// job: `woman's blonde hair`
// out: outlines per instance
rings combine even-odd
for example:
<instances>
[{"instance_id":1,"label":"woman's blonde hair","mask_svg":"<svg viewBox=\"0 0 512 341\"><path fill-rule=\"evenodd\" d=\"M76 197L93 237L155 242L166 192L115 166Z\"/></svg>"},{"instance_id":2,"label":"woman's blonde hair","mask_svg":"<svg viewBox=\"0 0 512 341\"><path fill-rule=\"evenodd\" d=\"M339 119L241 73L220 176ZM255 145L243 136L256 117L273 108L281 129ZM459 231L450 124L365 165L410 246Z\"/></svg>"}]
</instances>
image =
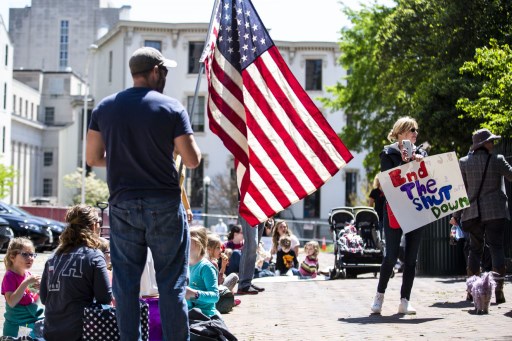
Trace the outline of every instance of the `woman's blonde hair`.
<instances>
[{"instance_id":1,"label":"woman's blonde hair","mask_svg":"<svg viewBox=\"0 0 512 341\"><path fill-rule=\"evenodd\" d=\"M380 182L377 175L376 175L373 182L373 188L378 189L380 186Z\"/></svg>"},{"instance_id":2,"label":"woman's blonde hair","mask_svg":"<svg viewBox=\"0 0 512 341\"><path fill-rule=\"evenodd\" d=\"M408 116L406 116L398 119L393 126L393 127L390 131L387 137L390 142L394 142L398 141L398 135L406 132L412 129L413 128L418 128L418 124L417 124L416 120Z\"/></svg>"},{"instance_id":3,"label":"woman's blonde hair","mask_svg":"<svg viewBox=\"0 0 512 341\"><path fill-rule=\"evenodd\" d=\"M61 235L59 245L56 250L56 254L61 254L69 252L79 246L85 246L96 249L99 249L102 243L98 236L94 231L94 226L100 219L96 209L88 205L80 204L72 207L67 211L65 219L68 225Z\"/></svg>"},{"instance_id":4,"label":"woman's blonde hair","mask_svg":"<svg viewBox=\"0 0 512 341\"><path fill-rule=\"evenodd\" d=\"M318 256L320 249L319 243L316 241L309 241L305 244L304 248L305 250L308 246L311 247L314 249L314 253L313 256L316 257Z\"/></svg>"},{"instance_id":5,"label":"woman's blonde hair","mask_svg":"<svg viewBox=\"0 0 512 341\"><path fill-rule=\"evenodd\" d=\"M12 270L13 262L11 258L16 256L22 252L24 248L30 249L32 253L36 251L33 243L30 239L23 237L18 237L12 239L9 243L6 253L4 257L4 263L7 270Z\"/></svg>"},{"instance_id":6,"label":"woman's blonde hair","mask_svg":"<svg viewBox=\"0 0 512 341\"><path fill-rule=\"evenodd\" d=\"M194 242L199 246L200 250L200 256L204 256L205 255L208 243L208 239L206 227L199 226L197 227L192 227L190 230L190 238L191 242Z\"/></svg>"}]
</instances>

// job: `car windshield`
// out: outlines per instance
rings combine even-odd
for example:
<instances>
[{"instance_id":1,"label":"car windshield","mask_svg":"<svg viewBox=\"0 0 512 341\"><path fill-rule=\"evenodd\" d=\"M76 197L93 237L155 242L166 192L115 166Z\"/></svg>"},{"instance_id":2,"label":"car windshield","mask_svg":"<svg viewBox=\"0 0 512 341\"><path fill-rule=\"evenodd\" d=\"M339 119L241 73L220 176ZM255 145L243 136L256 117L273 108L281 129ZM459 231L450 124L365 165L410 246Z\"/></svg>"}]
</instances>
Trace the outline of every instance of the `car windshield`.
<instances>
[{"instance_id":1,"label":"car windshield","mask_svg":"<svg viewBox=\"0 0 512 341\"><path fill-rule=\"evenodd\" d=\"M0 204L0 213L5 213L17 216L22 216L24 217L31 216L31 214L18 207L12 206L5 204L1 203L3 204Z\"/></svg>"},{"instance_id":2,"label":"car windshield","mask_svg":"<svg viewBox=\"0 0 512 341\"><path fill-rule=\"evenodd\" d=\"M15 212L20 215L23 216L30 216L33 215L23 209L16 206L9 206L13 212Z\"/></svg>"}]
</instances>

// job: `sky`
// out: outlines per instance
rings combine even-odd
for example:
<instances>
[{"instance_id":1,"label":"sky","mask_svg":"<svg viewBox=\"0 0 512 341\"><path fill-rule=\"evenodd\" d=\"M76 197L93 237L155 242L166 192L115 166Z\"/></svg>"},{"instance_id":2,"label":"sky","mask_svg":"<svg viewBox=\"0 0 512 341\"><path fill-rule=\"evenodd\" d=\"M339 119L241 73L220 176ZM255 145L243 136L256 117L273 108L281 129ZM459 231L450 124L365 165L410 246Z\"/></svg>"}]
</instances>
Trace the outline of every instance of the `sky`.
<instances>
[{"instance_id":1,"label":"sky","mask_svg":"<svg viewBox=\"0 0 512 341\"><path fill-rule=\"evenodd\" d=\"M369 3L370 0L265 0L252 0L254 6L273 40L306 41L338 41L340 28L349 24L342 12L341 2L356 9L360 2ZM115 8L124 5L131 6L130 20L161 22L209 22L213 8L214 0L108 0ZM8 8L22 8L31 4L31 0L0 0L0 13L8 29ZM381 0L377 2L389 5L393 4L392 0Z\"/></svg>"}]
</instances>

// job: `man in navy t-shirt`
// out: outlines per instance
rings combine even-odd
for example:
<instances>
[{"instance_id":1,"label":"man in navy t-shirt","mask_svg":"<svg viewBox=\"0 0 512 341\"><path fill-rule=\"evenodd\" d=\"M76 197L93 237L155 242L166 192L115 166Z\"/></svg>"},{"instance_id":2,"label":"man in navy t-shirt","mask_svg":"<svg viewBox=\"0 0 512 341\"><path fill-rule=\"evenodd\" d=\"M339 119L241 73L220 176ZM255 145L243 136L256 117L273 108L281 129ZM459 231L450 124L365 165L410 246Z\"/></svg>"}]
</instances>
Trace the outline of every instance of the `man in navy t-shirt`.
<instances>
[{"instance_id":1,"label":"man in navy t-shirt","mask_svg":"<svg viewBox=\"0 0 512 341\"><path fill-rule=\"evenodd\" d=\"M160 298L159 303L164 339L187 340L189 336L188 327L188 313L185 294L188 260L189 237L187 220L181 200L178 171L173 159L173 151L180 155L185 167L194 168L200 164L201 154L195 141L187 112L178 101L162 94L166 81L167 67L176 67L176 62L165 58L157 49L144 47L135 51L128 62L133 80L133 87L107 97L101 101L93 111L88 133L86 158L88 166L107 167L107 182L109 186L111 259L113 267L113 290L117 306L117 317L122 340L139 340L139 296L141 275L146 261L147 247L151 248Z\"/></svg>"}]
</instances>

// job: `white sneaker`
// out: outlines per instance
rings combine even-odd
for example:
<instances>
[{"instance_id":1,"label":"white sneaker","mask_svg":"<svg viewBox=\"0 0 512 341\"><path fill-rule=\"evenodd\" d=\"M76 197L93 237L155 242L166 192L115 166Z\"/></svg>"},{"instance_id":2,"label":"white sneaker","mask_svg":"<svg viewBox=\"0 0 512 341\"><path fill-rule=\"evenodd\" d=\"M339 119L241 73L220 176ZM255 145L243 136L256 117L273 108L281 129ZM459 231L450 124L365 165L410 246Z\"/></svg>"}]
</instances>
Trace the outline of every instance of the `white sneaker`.
<instances>
[{"instance_id":1,"label":"white sneaker","mask_svg":"<svg viewBox=\"0 0 512 341\"><path fill-rule=\"evenodd\" d=\"M408 300L404 298L402 298L400 304L399 303L398 313L402 314L411 315L416 314L416 309L414 309Z\"/></svg>"},{"instance_id":2,"label":"white sneaker","mask_svg":"<svg viewBox=\"0 0 512 341\"><path fill-rule=\"evenodd\" d=\"M384 294L382 293L377 292L373 301L371 308L372 313L376 314L380 314L381 312L384 299Z\"/></svg>"}]
</instances>

